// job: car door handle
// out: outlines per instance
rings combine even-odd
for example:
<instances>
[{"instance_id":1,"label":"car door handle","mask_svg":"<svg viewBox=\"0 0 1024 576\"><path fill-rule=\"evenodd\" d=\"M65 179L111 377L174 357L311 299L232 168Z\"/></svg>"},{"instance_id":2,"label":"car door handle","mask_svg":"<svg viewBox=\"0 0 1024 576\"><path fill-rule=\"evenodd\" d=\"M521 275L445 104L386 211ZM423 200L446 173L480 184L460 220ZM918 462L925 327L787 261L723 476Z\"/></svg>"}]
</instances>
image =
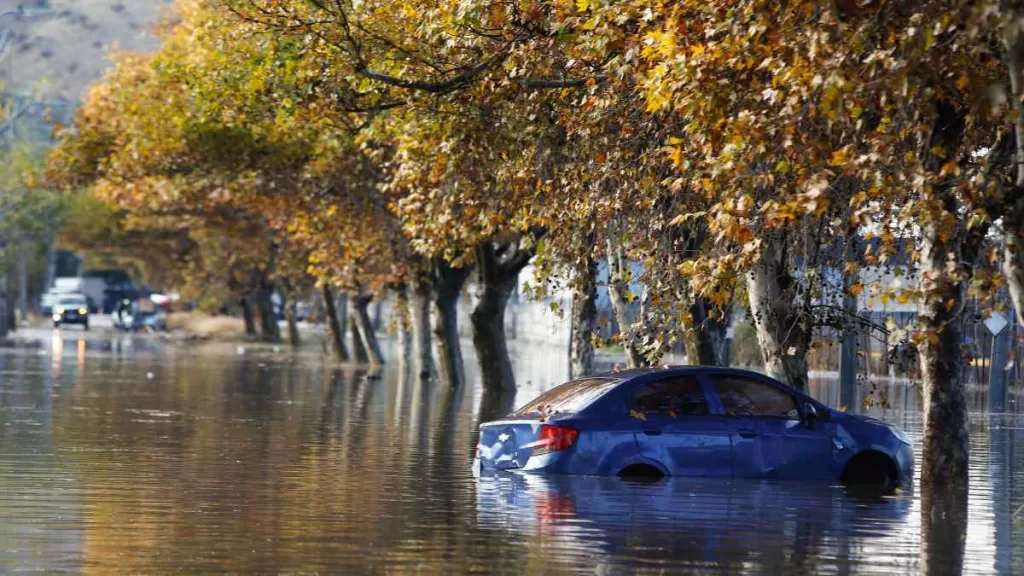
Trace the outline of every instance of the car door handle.
<instances>
[{"instance_id":1,"label":"car door handle","mask_svg":"<svg viewBox=\"0 0 1024 576\"><path fill-rule=\"evenodd\" d=\"M760 432L756 430L750 429L740 429L736 431L738 435L743 438L753 438L759 436Z\"/></svg>"},{"instance_id":2,"label":"car door handle","mask_svg":"<svg viewBox=\"0 0 1024 576\"><path fill-rule=\"evenodd\" d=\"M651 428L645 428L643 431L645 435L655 436L663 434L661 429Z\"/></svg>"}]
</instances>

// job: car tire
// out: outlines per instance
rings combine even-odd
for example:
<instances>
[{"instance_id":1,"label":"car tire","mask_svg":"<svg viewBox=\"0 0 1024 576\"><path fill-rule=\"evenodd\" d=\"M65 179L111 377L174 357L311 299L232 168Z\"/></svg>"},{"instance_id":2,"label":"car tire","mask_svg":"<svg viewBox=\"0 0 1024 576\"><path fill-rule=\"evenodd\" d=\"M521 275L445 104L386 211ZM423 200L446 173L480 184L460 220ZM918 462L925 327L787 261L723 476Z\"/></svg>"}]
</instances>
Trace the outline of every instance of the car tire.
<instances>
[{"instance_id":1,"label":"car tire","mask_svg":"<svg viewBox=\"0 0 1024 576\"><path fill-rule=\"evenodd\" d=\"M60 325L60 322L56 321L54 321L53 324L54 329L59 329Z\"/></svg>"},{"instance_id":2,"label":"car tire","mask_svg":"<svg viewBox=\"0 0 1024 576\"><path fill-rule=\"evenodd\" d=\"M84 323L83 324L83 328L85 331L89 331L89 324L90 323L86 322Z\"/></svg>"},{"instance_id":3,"label":"car tire","mask_svg":"<svg viewBox=\"0 0 1024 576\"><path fill-rule=\"evenodd\" d=\"M848 462L842 474L841 481L848 486L871 486L886 489L897 486L899 482L895 462L885 455L874 451L868 451L857 455Z\"/></svg>"}]
</instances>

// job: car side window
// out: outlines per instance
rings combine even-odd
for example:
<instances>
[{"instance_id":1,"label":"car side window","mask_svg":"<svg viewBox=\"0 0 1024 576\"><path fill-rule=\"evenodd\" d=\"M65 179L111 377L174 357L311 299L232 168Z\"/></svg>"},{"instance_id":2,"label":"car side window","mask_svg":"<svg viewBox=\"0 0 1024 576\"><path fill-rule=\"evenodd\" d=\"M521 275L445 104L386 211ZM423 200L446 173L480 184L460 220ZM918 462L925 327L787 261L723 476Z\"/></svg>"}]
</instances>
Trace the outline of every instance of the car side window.
<instances>
[{"instance_id":1,"label":"car side window","mask_svg":"<svg viewBox=\"0 0 1024 576\"><path fill-rule=\"evenodd\" d=\"M646 415L661 415L673 417L709 415L709 407L698 380L691 376L680 376L654 381L643 386L634 392L633 397L634 409Z\"/></svg>"},{"instance_id":2,"label":"car side window","mask_svg":"<svg viewBox=\"0 0 1024 576\"><path fill-rule=\"evenodd\" d=\"M796 402L792 396L773 386L749 378L727 375L712 376L712 383L721 400L726 414L734 416L763 416L782 417L790 419L799 419L799 412Z\"/></svg>"}]
</instances>

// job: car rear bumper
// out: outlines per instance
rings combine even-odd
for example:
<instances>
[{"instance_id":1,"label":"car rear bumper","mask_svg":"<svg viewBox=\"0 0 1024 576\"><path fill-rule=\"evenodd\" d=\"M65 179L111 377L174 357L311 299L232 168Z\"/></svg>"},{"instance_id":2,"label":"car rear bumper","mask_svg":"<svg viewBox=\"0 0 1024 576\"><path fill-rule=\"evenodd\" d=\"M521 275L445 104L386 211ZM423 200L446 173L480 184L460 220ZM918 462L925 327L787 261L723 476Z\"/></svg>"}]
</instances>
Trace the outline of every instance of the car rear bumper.
<instances>
[{"instance_id":1,"label":"car rear bumper","mask_svg":"<svg viewBox=\"0 0 1024 576\"><path fill-rule=\"evenodd\" d=\"M472 468L474 476L479 476L481 472L517 471L544 474L557 474L574 473L566 468L568 454L558 453L550 453L538 456L531 456L521 466L516 460L508 460L494 461L474 457Z\"/></svg>"}]
</instances>

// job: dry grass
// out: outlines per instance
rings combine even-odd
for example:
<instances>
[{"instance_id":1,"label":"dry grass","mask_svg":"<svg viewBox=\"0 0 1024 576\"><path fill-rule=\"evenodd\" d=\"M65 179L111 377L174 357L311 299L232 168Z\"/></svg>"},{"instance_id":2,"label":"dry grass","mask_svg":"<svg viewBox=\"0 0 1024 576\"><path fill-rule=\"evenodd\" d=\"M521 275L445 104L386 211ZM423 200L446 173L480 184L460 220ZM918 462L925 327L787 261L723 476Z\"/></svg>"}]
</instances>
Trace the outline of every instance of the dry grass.
<instances>
[{"instance_id":1,"label":"dry grass","mask_svg":"<svg viewBox=\"0 0 1024 576\"><path fill-rule=\"evenodd\" d=\"M200 312L180 312L169 314L167 322L169 330L183 332L189 337L193 338L219 340L236 340L245 338L245 328L244 321L240 318L225 316L213 316Z\"/></svg>"},{"instance_id":2,"label":"dry grass","mask_svg":"<svg viewBox=\"0 0 1024 576\"><path fill-rule=\"evenodd\" d=\"M49 5L56 15L39 20L20 20L9 16L0 23L0 29L9 28L13 34L9 55L3 58L0 75L4 82L16 88L38 90L46 99L61 97L74 101L80 98L88 84L97 79L110 64L109 51L116 46L126 50L153 51L160 43L152 31L152 26L171 2L167 0L50 0ZM19 4L33 9L39 5L35 2L22 0L0 0L0 11L15 9Z\"/></svg>"}]
</instances>

